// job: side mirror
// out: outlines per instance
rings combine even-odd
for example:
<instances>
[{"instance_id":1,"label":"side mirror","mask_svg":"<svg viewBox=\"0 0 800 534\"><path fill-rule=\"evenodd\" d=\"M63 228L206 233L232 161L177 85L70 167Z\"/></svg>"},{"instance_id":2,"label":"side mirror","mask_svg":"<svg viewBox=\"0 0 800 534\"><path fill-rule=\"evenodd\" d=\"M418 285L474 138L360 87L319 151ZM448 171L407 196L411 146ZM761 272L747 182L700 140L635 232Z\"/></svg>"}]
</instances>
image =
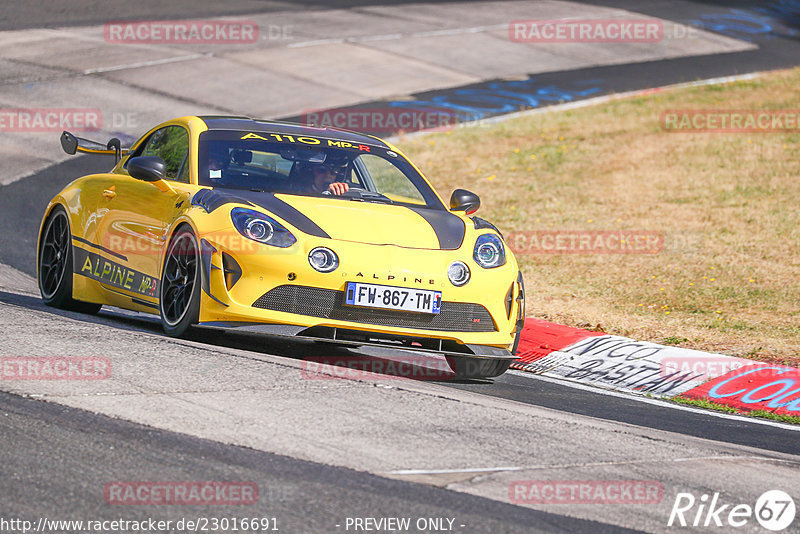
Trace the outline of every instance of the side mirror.
<instances>
[{"instance_id":1,"label":"side mirror","mask_svg":"<svg viewBox=\"0 0 800 534\"><path fill-rule=\"evenodd\" d=\"M466 215L470 215L478 210L480 206L480 199L475 193L462 189L457 189L453 191L450 200L450 211L464 211Z\"/></svg>"},{"instance_id":2,"label":"side mirror","mask_svg":"<svg viewBox=\"0 0 800 534\"><path fill-rule=\"evenodd\" d=\"M109 150L114 150L115 158L115 164L119 162L121 158L121 142L118 138L114 137L109 140L106 147Z\"/></svg>"},{"instance_id":3,"label":"side mirror","mask_svg":"<svg viewBox=\"0 0 800 534\"><path fill-rule=\"evenodd\" d=\"M155 156L138 156L130 159L127 163L127 169L130 176L139 180L150 182L158 182L165 179L166 165L163 159Z\"/></svg>"},{"instance_id":4,"label":"side mirror","mask_svg":"<svg viewBox=\"0 0 800 534\"><path fill-rule=\"evenodd\" d=\"M62 148L66 153L70 155L74 155L77 151L78 145L79 144L77 138L72 134L68 132L64 131L61 136L60 140Z\"/></svg>"}]
</instances>

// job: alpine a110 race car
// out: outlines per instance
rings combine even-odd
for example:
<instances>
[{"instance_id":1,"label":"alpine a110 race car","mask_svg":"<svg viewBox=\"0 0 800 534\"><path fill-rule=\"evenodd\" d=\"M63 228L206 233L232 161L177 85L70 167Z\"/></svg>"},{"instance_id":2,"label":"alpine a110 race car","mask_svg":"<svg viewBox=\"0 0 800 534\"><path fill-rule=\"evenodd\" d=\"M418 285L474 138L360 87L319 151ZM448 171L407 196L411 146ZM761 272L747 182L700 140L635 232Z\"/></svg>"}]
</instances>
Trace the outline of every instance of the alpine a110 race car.
<instances>
[{"instance_id":1,"label":"alpine a110 race car","mask_svg":"<svg viewBox=\"0 0 800 534\"><path fill-rule=\"evenodd\" d=\"M38 239L38 282L43 301L53 307L94 314L104 305L159 315L166 334L181 337L195 324L352 345L376 345L445 355L457 378L495 377L505 372L514 359L524 319L524 286L517 262L494 225L473 215L481 203L475 194L457 188L446 206L419 169L394 146L377 138L348 131L237 117L189 117L175 118L154 128L126 150L116 138L104 145L63 132L60 140L66 153L116 154L116 165L108 173L83 176L68 185L50 201L43 218Z\"/></svg>"}]
</instances>

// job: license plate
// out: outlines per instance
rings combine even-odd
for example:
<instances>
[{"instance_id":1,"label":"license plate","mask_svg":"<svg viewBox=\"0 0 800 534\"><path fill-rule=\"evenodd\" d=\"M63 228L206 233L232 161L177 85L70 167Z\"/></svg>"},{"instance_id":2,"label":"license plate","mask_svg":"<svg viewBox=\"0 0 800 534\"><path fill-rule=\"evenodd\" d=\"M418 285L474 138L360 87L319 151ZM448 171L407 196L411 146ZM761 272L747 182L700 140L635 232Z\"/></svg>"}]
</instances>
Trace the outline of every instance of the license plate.
<instances>
[{"instance_id":1,"label":"license plate","mask_svg":"<svg viewBox=\"0 0 800 534\"><path fill-rule=\"evenodd\" d=\"M441 291L427 290L397 287L351 282L347 282L345 303L349 305L389 309L436 314L440 313L441 301Z\"/></svg>"}]
</instances>

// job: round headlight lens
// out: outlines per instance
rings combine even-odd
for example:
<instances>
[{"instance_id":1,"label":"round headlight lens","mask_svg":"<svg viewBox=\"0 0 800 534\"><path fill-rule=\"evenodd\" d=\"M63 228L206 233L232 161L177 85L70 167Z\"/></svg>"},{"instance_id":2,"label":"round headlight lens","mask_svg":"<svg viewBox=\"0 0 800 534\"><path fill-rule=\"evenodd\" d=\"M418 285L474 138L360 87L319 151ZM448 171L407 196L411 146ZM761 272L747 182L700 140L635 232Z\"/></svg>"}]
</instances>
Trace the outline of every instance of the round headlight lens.
<instances>
[{"instance_id":1,"label":"round headlight lens","mask_svg":"<svg viewBox=\"0 0 800 534\"><path fill-rule=\"evenodd\" d=\"M270 240L274 233L274 228L268 221L260 219L252 219L247 223L245 231L248 237L257 241L265 242Z\"/></svg>"},{"instance_id":2,"label":"round headlight lens","mask_svg":"<svg viewBox=\"0 0 800 534\"><path fill-rule=\"evenodd\" d=\"M247 238L263 244L281 248L286 248L291 246L297 241L291 232L280 223L268 215L252 210L245 208L236 207L231 210L231 219L234 227L241 235Z\"/></svg>"},{"instance_id":3,"label":"round headlight lens","mask_svg":"<svg viewBox=\"0 0 800 534\"><path fill-rule=\"evenodd\" d=\"M330 249L323 247L317 247L310 251L308 258L310 265L316 270L324 273L331 272L337 268L339 264L338 256Z\"/></svg>"},{"instance_id":4,"label":"round headlight lens","mask_svg":"<svg viewBox=\"0 0 800 534\"><path fill-rule=\"evenodd\" d=\"M502 266L506 263L506 259L504 247L502 240L495 234L481 234L476 241L473 258L481 267L488 269Z\"/></svg>"},{"instance_id":5,"label":"round headlight lens","mask_svg":"<svg viewBox=\"0 0 800 534\"><path fill-rule=\"evenodd\" d=\"M450 264L448 268L448 277L451 283L455 286L462 286L468 282L470 278L470 271L467 265L459 260Z\"/></svg>"},{"instance_id":6,"label":"round headlight lens","mask_svg":"<svg viewBox=\"0 0 800 534\"><path fill-rule=\"evenodd\" d=\"M480 264L488 266L496 263L500 256L500 251L495 243L487 242L482 244L478 247L476 252L477 256L477 260Z\"/></svg>"}]
</instances>

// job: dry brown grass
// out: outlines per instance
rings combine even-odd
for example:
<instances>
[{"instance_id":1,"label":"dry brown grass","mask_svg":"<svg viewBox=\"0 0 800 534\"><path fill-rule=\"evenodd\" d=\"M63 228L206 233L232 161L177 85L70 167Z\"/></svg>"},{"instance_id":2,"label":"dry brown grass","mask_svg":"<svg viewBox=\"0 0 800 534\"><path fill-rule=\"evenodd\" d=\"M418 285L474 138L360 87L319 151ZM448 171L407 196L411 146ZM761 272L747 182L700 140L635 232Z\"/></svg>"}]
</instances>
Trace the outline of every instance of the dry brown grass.
<instances>
[{"instance_id":1,"label":"dry brown grass","mask_svg":"<svg viewBox=\"0 0 800 534\"><path fill-rule=\"evenodd\" d=\"M459 186L478 192L484 206L478 214L496 223L504 233L535 230L654 230L664 232L666 245L662 253L651 255L518 255L526 279L528 315L575 326L602 328L606 332L652 341L782 363L800 365L800 135L776 133L738 134L665 132L659 124L660 113L669 109L800 109L800 69L772 73L756 80L723 85L680 89L573 110L542 113L490 126L471 127L402 140L397 143L444 194Z\"/></svg>"}]
</instances>

